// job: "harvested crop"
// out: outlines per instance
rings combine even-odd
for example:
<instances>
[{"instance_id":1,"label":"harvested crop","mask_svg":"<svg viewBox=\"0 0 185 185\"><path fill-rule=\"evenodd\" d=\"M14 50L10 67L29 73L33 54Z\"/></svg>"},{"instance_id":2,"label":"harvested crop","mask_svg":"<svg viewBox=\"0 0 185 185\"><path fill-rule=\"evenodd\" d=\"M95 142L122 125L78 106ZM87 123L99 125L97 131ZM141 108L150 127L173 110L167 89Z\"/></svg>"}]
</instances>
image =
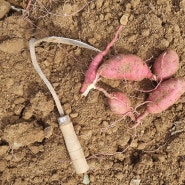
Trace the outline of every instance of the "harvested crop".
<instances>
[{"instance_id":1,"label":"harvested crop","mask_svg":"<svg viewBox=\"0 0 185 185\"><path fill-rule=\"evenodd\" d=\"M127 55L122 54L115 56L112 58L103 63L99 68L97 72L98 75L108 79L122 79L134 81L140 81L146 78L153 80L155 79L155 77L151 72L149 68L145 62L143 62L141 58L135 55L129 54L131 55Z\"/></svg>"},{"instance_id":2,"label":"harvested crop","mask_svg":"<svg viewBox=\"0 0 185 185\"><path fill-rule=\"evenodd\" d=\"M149 95L147 99L148 102L145 110L136 120L137 123L136 123L134 127L135 127L140 124L142 119L144 118L149 114L155 114L160 113L163 111L164 111L177 102L181 96L182 96L185 91L185 79L181 78L172 78L170 79L165 81L160 84L157 89L153 90Z\"/></svg>"},{"instance_id":3,"label":"harvested crop","mask_svg":"<svg viewBox=\"0 0 185 185\"><path fill-rule=\"evenodd\" d=\"M176 52L176 51L169 49L160 55L155 61L153 67L153 71L159 81L167 79L173 76L177 71L179 67L179 58L177 53Z\"/></svg>"}]
</instances>

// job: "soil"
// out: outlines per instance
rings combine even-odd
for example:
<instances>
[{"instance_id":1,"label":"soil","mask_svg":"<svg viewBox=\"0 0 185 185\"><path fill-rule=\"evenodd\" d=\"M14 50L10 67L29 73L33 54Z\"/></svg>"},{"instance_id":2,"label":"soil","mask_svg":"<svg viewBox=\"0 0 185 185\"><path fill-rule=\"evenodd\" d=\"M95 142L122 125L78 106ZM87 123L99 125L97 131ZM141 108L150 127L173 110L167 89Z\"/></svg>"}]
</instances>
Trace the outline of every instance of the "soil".
<instances>
[{"instance_id":1,"label":"soil","mask_svg":"<svg viewBox=\"0 0 185 185\"><path fill-rule=\"evenodd\" d=\"M0 185L55 185L64 184L68 185L83 184L83 175L77 175L72 167L57 120L59 115L52 97L47 88L36 72L31 62L28 44L31 37L39 39L49 36L60 36L80 40L102 50L108 45L120 24L125 25L118 39L104 60L120 53L130 53L138 55L151 66L155 58L168 48L176 50L180 58L180 68L175 76L185 76L185 0L130 0L103 0L81 1L71 0L67 1L53 0L48 1L44 0L30 1L31 5L27 7L29 1L10 0L9 3L1 0L0 39L0 87L1 91L0 102ZM184 105L185 95L174 105L160 114L150 115L143 120L142 125L138 126L136 130L130 129L133 124L132 120L128 117L116 123L115 126L102 132L101 128L107 128L109 124L121 118L112 113L109 108L106 97L100 92L94 90L84 99L79 91L83 82L85 73L91 60L97 53L93 51L72 46L44 42L36 47L37 58L42 69L54 87L64 108L65 113L70 115L77 135L85 153L90 169L88 173L91 185L131 185L135 184L146 185L185 185L185 112ZM134 108L145 100L146 94L136 90L151 85L151 81L131 82L102 79L98 84L109 92L116 91L123 91L129 95L132 102ZM23 9L28 11L17 11L15 8ZM137 111L142 113L144 105ZM14 5L15 9L9 7Z\"/></svg>"}]
</instances>

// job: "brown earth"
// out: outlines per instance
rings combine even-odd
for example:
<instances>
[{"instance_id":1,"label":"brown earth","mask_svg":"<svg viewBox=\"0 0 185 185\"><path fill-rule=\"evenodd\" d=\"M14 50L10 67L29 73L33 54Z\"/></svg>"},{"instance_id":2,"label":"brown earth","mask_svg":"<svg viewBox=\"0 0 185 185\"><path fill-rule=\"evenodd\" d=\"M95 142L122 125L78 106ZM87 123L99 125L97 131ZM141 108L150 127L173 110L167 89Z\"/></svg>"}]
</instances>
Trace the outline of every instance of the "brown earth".
<instances>
[{"instance_id":1,"label":"brown earth","mask_svg":"<svg viewBox=\"0 0 185 185\"><path fill-rule=\"evenodd\" d=\"M31 62L28 46L28 41L32 36L38 39L48 36L62 36L83 41L103 50L111 40L120 23L125 25L117 41L106 58L121 53L131 53L139 55L144 60L155 58L168 48L176 50L180 58L180 69L175 76L185 76L185 0L130 0L95 0L87 3L87 1L33 0L28 10L29 14L23 16L21 11L9 10L9 5L1 0L0 41L0 87L1 91L0 106L0 184L5 185L55 185L64 184L69 185L82 184L83 175L77 175L72 168L57 121L58 113L53 100L47 88L34 69ZM140 185L185 185L185 124L184 95L177 103L161 114L151 115L144 119L142 126L137 127L136 136L132 142L134 131L128 128L133 124L129 117L117 123L115 127L111 128L104 132L100 130L119 118L111 113L106 100L103 94L95 90L90 93L87 98L81 98L79 91L84 78L84 74L89 64L96 52L72 46L43 43L36 49L39 62L44 72L53 85L60 99L66 114L70 114L77 134L85 152L90 169L88 173L91 185L128 185L137 180L141 180ZM115 81L103 79L99 84L110 92L116 90L124 91L130 96L134 108L145 100L145 95L136 89L149 83L148 81L136 82ZM10 5L19 8L26 9L28 1L10 0ZM139 112L144 111L140 108Z\"/></svg>"}]
</instances>

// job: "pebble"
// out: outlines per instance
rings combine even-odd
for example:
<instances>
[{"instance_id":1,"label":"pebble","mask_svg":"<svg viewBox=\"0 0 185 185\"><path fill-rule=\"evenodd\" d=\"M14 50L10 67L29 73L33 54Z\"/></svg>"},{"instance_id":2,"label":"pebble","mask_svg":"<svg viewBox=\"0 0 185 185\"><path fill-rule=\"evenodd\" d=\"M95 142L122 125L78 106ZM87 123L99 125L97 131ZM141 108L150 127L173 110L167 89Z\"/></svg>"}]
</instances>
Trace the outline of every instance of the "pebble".
<instances>
[{"instance_id":1,"label":"pebble","mask_svg":"<svg viewBox=\"0 0 185 185\"><path fill-rule=\"evenodd\" d=\"M6 86L8 89L14 84L14 80L11 78L10 78L6 80Z\"/></svg>"},{"instance_id":2,"label":"pebble","mask_svg":"<svg viewBox=\"0 0 185 185\"><path fill-rule=\"evenodd\" d=\"M149 36L150 32L151 31L147 29L142 31L142 36L146 37Z\"/></svg>"},{"instance_id":3,"label":"pebble","mask_svg":"<svg viewBox=\"0 0 185 185\"><path fill-rule=\"evenodd\" d=\"M139 185L141 181L141 179L131 179L130 184L131 185Z\"/></svg>"},{"instance_id":4,"label":"pebble","mask_svg":"<svg viewBox=\"0 0 185 185\"><path fill-rule=\"evenodd\" d=\"M131 5L132 4L128 3L126 5L126 12L130 12L131 10Z\"/></svg>"},{"instance_id":5,"label":"pebble","mask_svg":"<svg viewBox=\"0 0 185 185\"><path fill-rule=\"evenodd\" d=\"M120 24L125 25L123 26L127 25L129 17L129 14L125 14L121 17L120 22Z\"/></svg>"},{"instance_id":6,"label":"pebble","mask_svg":"<svg viewBox=\"0 0 185 185\"><path fill-rule=\"evenodd\" d=\"M27 120L31 118L33 114L33 109L29 106L30 107L26 107L23 114L23 119Z\"/></svg>"},{"instance_id":7,"label":"pebble","mask_svg":"<svg viewBox=\"0 0 185 185\"><path fill-rule=\"evenodd\" d=\"M6 1L2 0L0 0L0 20L2 18L9 12L10 8L10 3Z\"/></svg>"},{"instance_id":8,"label":"pebble","mask_svg":"<svg viewBox=\"0 0 185 185\"><path fill-rule=\"evenodd\" d=\"M18 115L16 116L21 115L21 113L25 106L22 104L18 104L14 107L14 111L15 115Z\"/></svg>"},{"instance_id":9,"label":"pebble","mask_svg":"<svg viewBox=\"0 0 185 185\"><path fill-rule=\"evenodd\" d=\"M72 6L69 4L64 4L64 5L63 9L64 15L69 15L70 14L72 10Z\"/></svg>"},{"instance_id":10,"label":"pebble","mask_svg":"<svg viewBox=\"0 0 185 185\"><path fill-rule=\"evenodd\" d=\"M8 152L9 146L3 145L5 146L0 146L0 156L4 155L5 153L6 155L7 150Z\"/></svg>"},{"instance_id":11,"label":"pebble","mask_svg":"<svg viewBox=\"0 0 185 185\"><path fill-rule=\"evenodd\" d=\"M162 39L159 44L158 47L158 48L163 49L164 49L168 48L169 44L170 44L168 40L164 39Z\"/></svg>"},{"instance_id":12,"label":"pebble","mask_svg":"<svg viewBox=\"0 0 185 185\"><path fill-rule=\"evenodd\" d=\"M124 177L123 173L121 172L119 172L115 175L117 179L122 180Z\"/></svg>"},{"instance_id":13,"label":"pebble","mask_svg":"<svg viewBox=\"0 0 185 185\"><path fill-rule=\"evenodd\" d=\"M140 2L140 0L132 0L131 3L132 6L134 10L136 9Z\"/></svg>"},{"instance_id":14,"label":"pebble","mask_svg":"<svg viewBox=\"0 0 185 185\"><path fill-rule=\"evenodd\" d=\"M16 98L14 102L16 104L20 104L25 102L25 99L20 97L18 98Z\"/></svg>"},{"instance_id":15,"label":"pebble","mask_svg":"<svg viewBox=\"0 0 185 185\"><path fill-rule=\"evenodd\" d=\"M185 10L185 0L182 0L180 3L180 7L184 10Z\"/></svg>"},{"instance_id":16,"label":"pebble","mask_svg":"<svg viewBox=\"0 0 185 185\"><path fill-rule=\"evenodd\" d=\"M79 114L77 113L71 113L70 116L71 118L75 118L78 117Z\"/></svg>"},{"instance_id":17,"label":"pebble","mask_svg":"<svg viewBox=\"0 0 185 185\"><path fill-rule=\"evenodd\" d=\"M102 22L104 19L104 15L102 13L99 17L99 18Z\"/></svg>"},{"instance_id":18,"label":"pebble","mask_svg":"<svg viewBox=\"0 0 185 185\"><path fill-rule=\"evenodd\" d=\"M90 3L89 7L90 7L91 10L95 9L95 4L94 3Z\"/></svg>"},{"instance_id":19,"label":"pebble","mask_svg":"<svg viewBox=\"0 0 185 185\"><path fill-rule=\"evenodd\" d=\"M72 110L71 107L72 106L68 103L67 103L63 105L63 107L65 111L66 114L70 114Z\"/></svg>"},{"instance_id":20,"label":"pebble","mask_svg":"<svg viewBox=\"0 0 185 185\"><path fill-rule=\"evenodd\" d=\"M39 152L43 152L44 150L44 146L42 145L37 146L31 145L27 147L31 150L31 151L33 154L37 154Z\"/></svg>"},{"instance_id":21,"label":"pebble","mask_svg":"<svg viewBox=\"0 0 185 185\"><path fill-rule=\"evenodd\" d=\"M51 126L49 126L45 128L44 131L44 137L46 138L50 138L53 133L53 127Z\"/></svg>"},{"instance_id":22,"label":"pebble","mask_svg":"<svg viewBox=\"0 0 185 185\"><path fill-rule=\"evenodd\" d=\"M104 0L99 0L95 2L96 4L97 9L101 8Z\"/></svg>"},{"instance_id":23,"label":"pebble","mask_svg":"<svg viewBox=\"0 0 185 185\"><path fill-rule=\"evenodd\" d=\"M23 85L17 85L19 86L14 86L14 94L18 95L19 96L23 96L24 91L23 90Z\"/></svg>"}]
</instances>

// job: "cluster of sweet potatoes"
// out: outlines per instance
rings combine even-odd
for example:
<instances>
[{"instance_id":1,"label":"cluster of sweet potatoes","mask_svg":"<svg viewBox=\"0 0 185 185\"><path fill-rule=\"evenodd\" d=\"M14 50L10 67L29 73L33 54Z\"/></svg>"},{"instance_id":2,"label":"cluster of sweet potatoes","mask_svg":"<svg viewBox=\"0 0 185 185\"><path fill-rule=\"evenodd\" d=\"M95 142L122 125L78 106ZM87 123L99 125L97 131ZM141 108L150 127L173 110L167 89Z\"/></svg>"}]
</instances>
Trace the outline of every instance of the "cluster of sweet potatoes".
<instances>
[{"instance_id":1,"label":"cluster of sweet potatoes","mask_svg":"<svg viewBox=\"0 0 185 185\"><path fill-rule=\"evenodd\" d=\"M98 53L91 63L85 77L85 81L82 85L81 91L85 97L91 89L96 89L101 91L108 97L108 101L110 108L115 114L122 115L126 115L132 117L130 118L136 122L135 127L140 124L142 119L149 114L161 113L163 111L167 109L175 103L181 96L185 91L185 79L181 78L173 78L173 76L177 71L179 67L179 58L177 54L174 50L169 49L160 55L154 62L152 68L152 72L144 61L140 57L131 54L127 55L121 54L114 57L106 61L101 65L100 64L103 58L108 52L110 48L115 42L122 27L121 25L116 33L114 38L104 51ZM144 113L140 114L139 116L135 116L133 108L128 97L125 93L121 92L113 92L109 94L105 90L98 86L97 87L97 82L101 77L109 79L116 79L134 81L140 81L146 78L158 82L157 86L149 92L148 98L146 100L146 107Z\"/></svg>"}]
</instances>

